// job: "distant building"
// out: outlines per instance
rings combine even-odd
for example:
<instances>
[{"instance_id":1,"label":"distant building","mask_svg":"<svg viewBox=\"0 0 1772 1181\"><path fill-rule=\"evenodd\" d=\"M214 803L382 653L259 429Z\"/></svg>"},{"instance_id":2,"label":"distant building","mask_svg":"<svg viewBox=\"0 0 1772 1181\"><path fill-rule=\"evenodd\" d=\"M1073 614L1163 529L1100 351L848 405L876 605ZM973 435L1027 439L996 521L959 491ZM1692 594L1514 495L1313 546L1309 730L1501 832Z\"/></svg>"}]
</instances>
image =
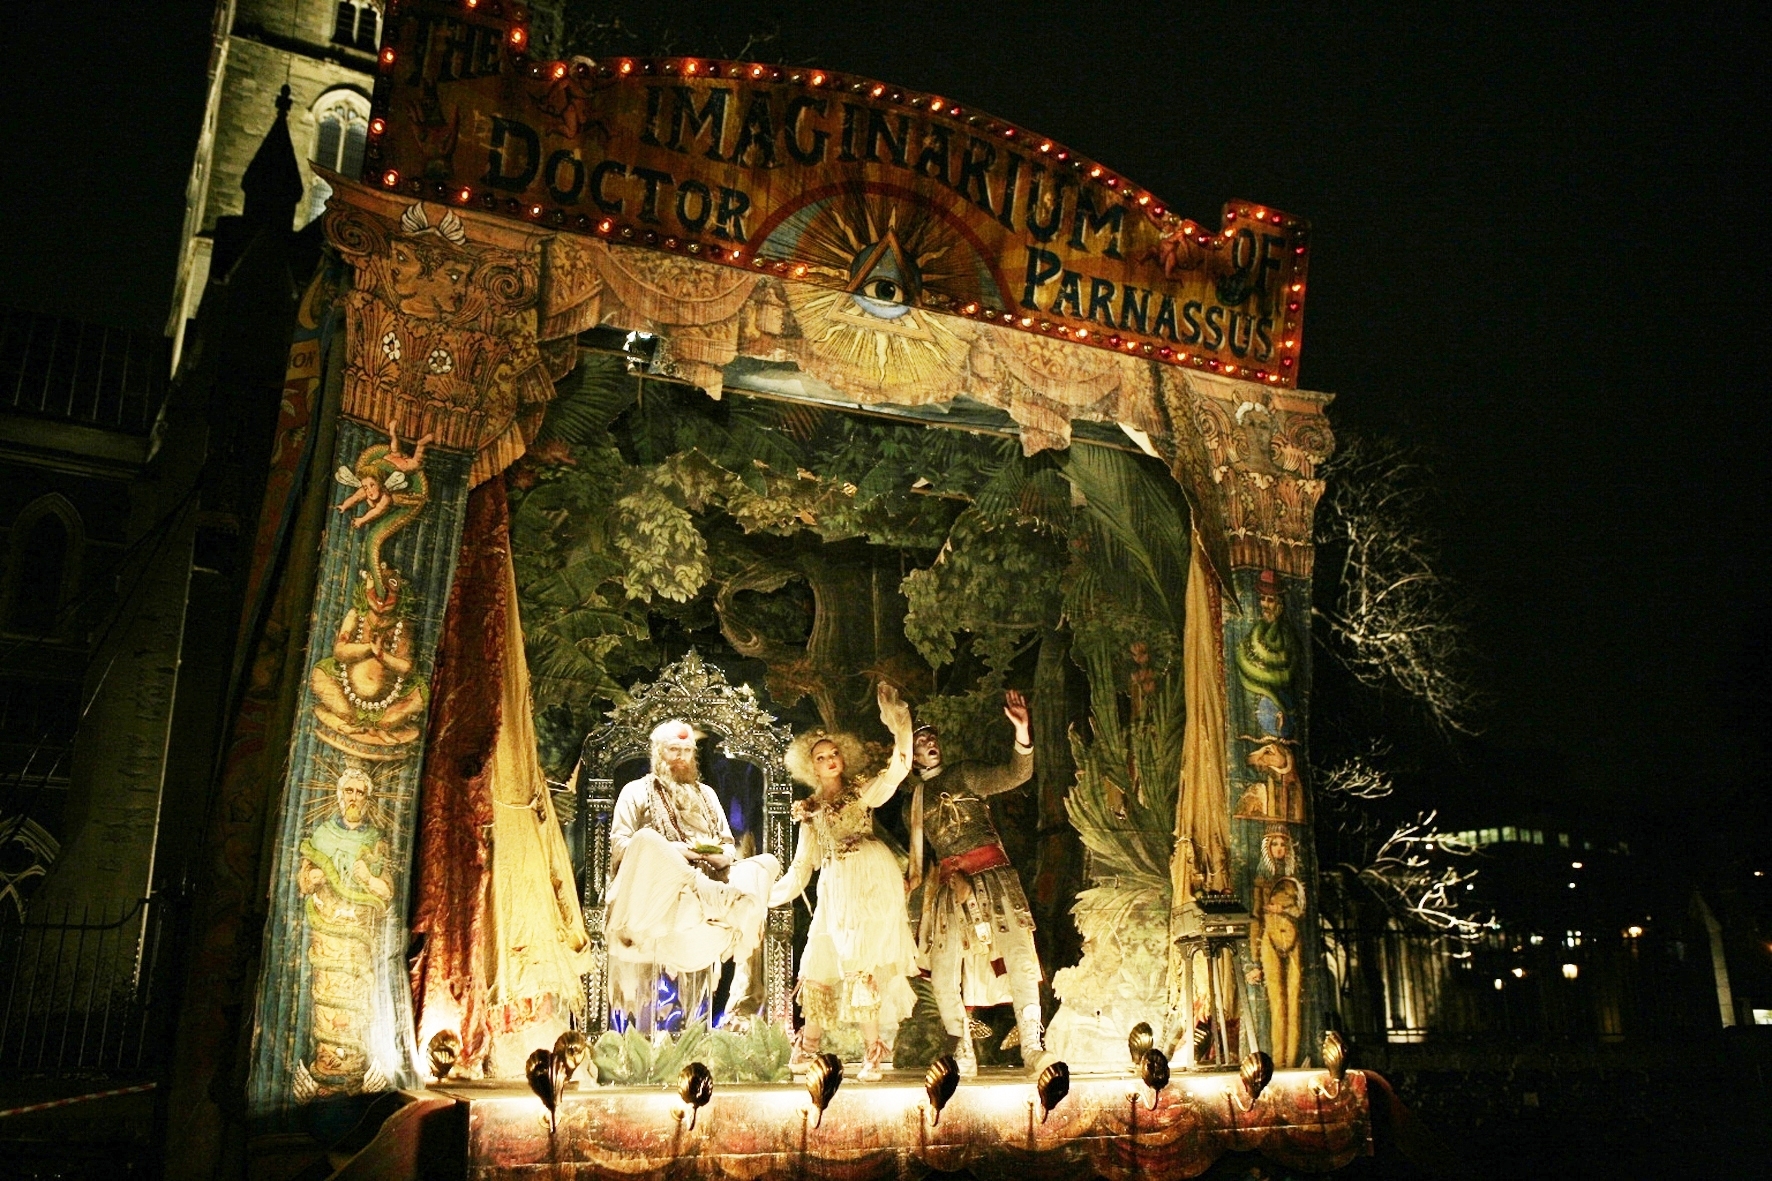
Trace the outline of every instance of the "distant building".
<instances>
[{"instance_id":1,"label":"distant building","mask_svg":"<svg viewBox=\"0 0 1772 1181\"><path fill-rule=\"evenodd\" d=\"M160 337L20 311L0 310L0 619L0 896L0 914L22 911L66 842L88 788L94 761L79 739L83 709L94 702L93 654L114 636L130 567L151 525L142 519L140 478L156 447L152 431L167 392L167 342Z\"/></svg>"}]
</instances>

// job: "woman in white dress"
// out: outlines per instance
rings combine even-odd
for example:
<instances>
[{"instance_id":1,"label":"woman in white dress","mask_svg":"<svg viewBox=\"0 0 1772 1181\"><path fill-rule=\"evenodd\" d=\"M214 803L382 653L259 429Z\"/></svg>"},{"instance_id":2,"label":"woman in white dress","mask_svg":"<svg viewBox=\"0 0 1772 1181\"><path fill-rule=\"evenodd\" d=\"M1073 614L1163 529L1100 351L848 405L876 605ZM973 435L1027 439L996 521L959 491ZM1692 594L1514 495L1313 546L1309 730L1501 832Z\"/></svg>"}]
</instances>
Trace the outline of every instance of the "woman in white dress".
<instances>
[{"instance_id":1,"label":"woman in white dress","mask_svg":"<svg viewBox=\"0 0 1772 1181\"><path fill-rule=\"evenodd\" d=\"M915 1002L907 977L916 971L916 953L906 910L903 871L894 853L873 834L872 810L888 802L911 769L912 727L910 711L891 686L881 683L878 695L881 719L894 736L894 750L885 768L865 782L851 772L861 759L861 745L853 735L816 730L797 738L787 754L787 768L796 779L813 788L813 795L794 804L792 816L801 825L793 864L771 893L770 906L780 906L804 892L814 868L820 871L817 896L801 965L799 991L804 1022L789 1064L804 1070L817 1054L825 1027L842 1020L860 1025L867 1050L858 1079L878 1080L889 1048L880 1038L881 1025L894 1026L909 1014Z\"/></svg>"}]
</instances>

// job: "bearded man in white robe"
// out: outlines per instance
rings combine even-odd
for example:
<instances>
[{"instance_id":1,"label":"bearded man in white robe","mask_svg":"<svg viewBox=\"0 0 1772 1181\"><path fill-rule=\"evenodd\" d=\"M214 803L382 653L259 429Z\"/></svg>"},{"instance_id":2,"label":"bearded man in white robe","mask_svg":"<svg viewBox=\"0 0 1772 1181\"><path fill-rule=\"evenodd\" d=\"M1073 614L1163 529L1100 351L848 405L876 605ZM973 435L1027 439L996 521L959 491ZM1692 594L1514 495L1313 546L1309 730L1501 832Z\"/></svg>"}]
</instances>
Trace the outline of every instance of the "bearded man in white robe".
<instances>
[{"instance_id":1,"label":"bearded man in white robe","mask_svg":"<svg viewBox=\"0 0 1772 1181\"><path fill-rule=\"evenodd\" d=\"M778 859L768 854L739 859L719 798L713 789L699 780L695 731L687 722L672 719L651 732L651 773L624 786L615 803L610 832L611 881L607 891L606 929L610 962L611 1026L650 1035L708 1019L721 962L737 958L742 965L761 941L769 891L782 871Z\"/></svg>"}]
</instances>

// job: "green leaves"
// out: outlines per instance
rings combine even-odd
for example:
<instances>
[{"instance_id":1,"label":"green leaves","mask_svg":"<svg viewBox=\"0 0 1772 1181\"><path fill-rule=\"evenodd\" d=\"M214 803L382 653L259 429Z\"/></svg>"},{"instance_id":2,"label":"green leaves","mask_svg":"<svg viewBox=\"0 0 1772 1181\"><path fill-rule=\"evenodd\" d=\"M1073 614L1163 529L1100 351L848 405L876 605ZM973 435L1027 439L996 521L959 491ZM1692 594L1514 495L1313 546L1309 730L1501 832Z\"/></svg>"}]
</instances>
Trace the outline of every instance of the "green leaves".
<instances>
[{"instance_id":1,"label":"green leaves","mask_svg":"<svg viewBox=\"0 0 1772 1181\"><path fill-rule=\"evenodd\" d=\"M650 602L655 595L678 602L688 602L708 580L709 570L706 543L682 500L669 471L661 467L631 473L624 494L614 502L614 547L621 560L619 568L622 585L629 597Z\"/></svg>"},{"instance_id":2,"label":"green leaves","mask_svg":"<svg viewBox=\"0 0 1772 1181\"><path fill-rule=\"evenodd\" d=\"M960 514L934 564L907 576L901 585L910 607L904 623L906 637L931 666L939 668L954 660L960 632L969 633L988 667L998 672L1006 671L1019 645L1030 633L1056 624L1060 606L1059 579L1065 561L1063 548L1052 538L1026 526L1015 525L993 528L977 509Z\"/></svg>"},{"instance_id":3,"label":"green leaves","mask_svg":"<svg viewBox=\"0 0 1772 1181\"><path fill-rule=\"evenodd\" d=\"M1074 730L1071 735L1072 754L1078 770L1078 778L1066 801L1067 813L1090 854L1092 875L1098 884L1116 890L1160 890L1167 896L1185 717L1181 672L1173 669L1135 689L1135 704L1129 724L1101 725L1109 710L1096 698L1094 741L1086 742Z\"/></svg>"},{"instance_id":4,"label":"green leaves","mask_svg":"<svg viewBox=\"0 0 1772 1181\"><path fill-rule=\"evenodd\" d=\"M623 1034L608 1030L597 1039L592 1051L602 1083L626 1086L675 1086L683 1066L698 1060L708 1067L718 1083L787 1082L791 1077L787 1062L792 1049L785 1031L770 1022L754 1021L747 1032L739 1035L723 1029L710 1030L704 1021L690 1025L681 1033L655 1047L647 1037L632 1029Z\"/></svg>"},{"instance_id":5,"label":"green leaves","mask_svg":"<svg viewBox=\"0 0 1772 1181\"><path fill-rule=\"evenodd\" d=\"M1062 476L1084 497L1085 505L1077 516L1089 543L1087 553L1096 569L1115 571L1122 583L1127 573L1134 577L1126 595L1144 616L1179 636L1183 628L1185 589L1190 553L1189 514L1178 486L1167 474L1127 453L1098 446L1073 446L1063 455Z\"/></svg>"},{"instance_id":6,"label":"green leaves","mask_svg":"<svg viewBox=\"0 0 1772 1181\"><path fill-rule=\"evenodd\" d=\"M536 439L538 445L554 442L580 446L606 440L608 428L637 398L641 379L628 373L625 360L611 355L586 355L570 376L559 384Z\"/></svg>"}]
</instances>

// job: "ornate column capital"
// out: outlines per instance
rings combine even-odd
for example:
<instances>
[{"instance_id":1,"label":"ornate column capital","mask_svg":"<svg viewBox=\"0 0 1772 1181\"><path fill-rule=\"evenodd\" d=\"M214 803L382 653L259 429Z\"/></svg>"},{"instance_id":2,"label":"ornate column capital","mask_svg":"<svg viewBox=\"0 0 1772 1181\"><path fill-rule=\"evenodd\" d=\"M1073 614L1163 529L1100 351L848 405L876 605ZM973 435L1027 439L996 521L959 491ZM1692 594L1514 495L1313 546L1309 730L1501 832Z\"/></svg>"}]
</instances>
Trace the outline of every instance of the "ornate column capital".
<instances>
[{"instance_id":1,"label":"ornate column capital","mask_svg":"<svg viewBox=\"0 0 1772 1181\"><path fill-rule=\"evenodd\" d=\"M1325 484L1316 472L1334 451L1334 437L1324 412L1333 395L1301 390L1283 389L1192 373L1181 373L1164 382L1163 395L1176 426L1178 449L1175 468L1203 515L1218 517L1202 531L1223 530L1218 538L1209 538L1208 549L1222 577L1232 569L1266 569L1301 578L1310 576L1313 561L1312 523Z\"/></svg>"},{"instance_id":2,"label":"ornate column capital","mask_svg":"<svg viewBox=\"0 0 1772 1181\"><path fill-rule=\"evenodd\" d=\"M342 413L385 430L392 423L404 438L431 436L435 446L475 452L471 482L477 483L505 468L524 452L521 421L551 398L554 390L538 339L544 244L551 235L519 223L381 191L328 175L335 192L324 219L325 240L353 265L353 285L344 298L348 343Z\"/></svg>"}]
</instances>

